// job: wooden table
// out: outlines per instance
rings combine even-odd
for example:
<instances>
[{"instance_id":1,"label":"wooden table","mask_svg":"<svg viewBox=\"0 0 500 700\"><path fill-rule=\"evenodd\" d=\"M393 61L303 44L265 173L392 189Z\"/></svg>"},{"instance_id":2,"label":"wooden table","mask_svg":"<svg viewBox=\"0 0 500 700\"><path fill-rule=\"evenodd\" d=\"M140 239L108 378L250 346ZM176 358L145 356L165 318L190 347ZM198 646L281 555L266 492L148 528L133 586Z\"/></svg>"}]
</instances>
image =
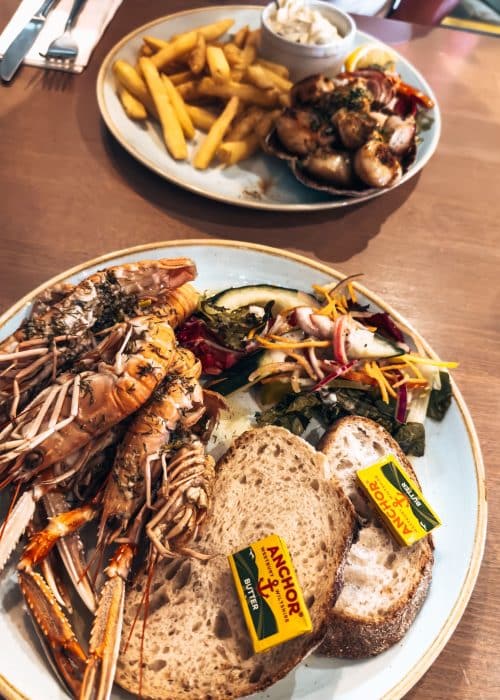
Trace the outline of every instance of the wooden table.
<instances>
[{"instance_id":1,"label":"wooden table","mask_svg":"<svg viewBox=\"0 0 500 700\"><path fill-rule=\"evenodd\" d=\"M95 98L96 75L102 59L115 42L137 26L167 12L210 3L201 0L136 2L126 0L102 39L85 73L76 77L23 68L10 86L0 87L0 306L2 310L42 281L68 267L105 252L142 243L175 238L224 238L263 243L285 248L325 261L346 273L365 271L365 284L409 318L441 355L458 360L461 365L455 376L475 419L487 469L489 493L489 536L481 574L464 617L440 657L407 697L412 700L500 698L500 666L496 657L500 616L500 471L498 427L500 412L500 326L499 322L500 214L499 166L500 85L499 40L445 29L433 29L383 20L359 18L359 26L395 46L423 72L437 94L443 114L443 133L437 152L422 173L390 194L347 210L288 215L244 210L203 199L167 183L138 164L112 139L100 119ZM0 4L0 31L18 3L6 0Z\"/></svg>"}]
</instances>

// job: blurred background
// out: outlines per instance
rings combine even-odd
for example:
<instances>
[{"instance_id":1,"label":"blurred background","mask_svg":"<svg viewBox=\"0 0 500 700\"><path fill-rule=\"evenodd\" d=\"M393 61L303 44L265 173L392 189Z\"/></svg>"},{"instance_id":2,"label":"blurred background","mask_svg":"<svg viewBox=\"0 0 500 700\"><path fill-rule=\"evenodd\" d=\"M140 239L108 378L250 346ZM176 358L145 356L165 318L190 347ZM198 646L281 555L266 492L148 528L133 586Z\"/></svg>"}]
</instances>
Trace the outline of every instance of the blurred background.
<instances>
[{"instance_id":1,"label":"blurred background","mask_svg":"<svg viewBox=\"0 0 500 700\"><path fill-rule=\"evenodd\" d=\"M396 19L430 25L439 25L465 31L472 31L500 36L500 0L333 0L333 4L351 13L370 15L386 16Z\"/></svg>"}]
</instances>

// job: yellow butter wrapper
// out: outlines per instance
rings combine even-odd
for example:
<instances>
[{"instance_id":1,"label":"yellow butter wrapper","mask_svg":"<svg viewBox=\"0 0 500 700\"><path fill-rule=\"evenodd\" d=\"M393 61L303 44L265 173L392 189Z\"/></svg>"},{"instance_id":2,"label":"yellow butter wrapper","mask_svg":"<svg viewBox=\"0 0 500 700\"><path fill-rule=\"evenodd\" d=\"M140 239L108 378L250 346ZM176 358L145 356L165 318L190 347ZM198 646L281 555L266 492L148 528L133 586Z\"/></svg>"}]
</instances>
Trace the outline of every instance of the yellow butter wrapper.
<instances>
[{"instance_id":1,"label":"yellow butter wrapper","mask_svg":"<svg viewBox=\"0 0 500 700\"><path fill-rule=\"evenodd\" d=\"M388 455L379 461L367 468L357 471L358 480L373 503L390 531L400 544L410 546L427 535L433 530L442 524L440 519L425 499L419 488L393 455Z\"/></svg>"},{"instance_id":2,"label":"yellow butter wrapper","mask_svg":"<svg viewBox=\"0 0 500 700\"><path fill-rule=\"evenodd\" d=\"M269 648L303 634L312 631L312 624L292 562L285 541L276 534L272 534L229 556L228 558L239 599L255 652L261 652Z\"/></svg>"}]
</instances>

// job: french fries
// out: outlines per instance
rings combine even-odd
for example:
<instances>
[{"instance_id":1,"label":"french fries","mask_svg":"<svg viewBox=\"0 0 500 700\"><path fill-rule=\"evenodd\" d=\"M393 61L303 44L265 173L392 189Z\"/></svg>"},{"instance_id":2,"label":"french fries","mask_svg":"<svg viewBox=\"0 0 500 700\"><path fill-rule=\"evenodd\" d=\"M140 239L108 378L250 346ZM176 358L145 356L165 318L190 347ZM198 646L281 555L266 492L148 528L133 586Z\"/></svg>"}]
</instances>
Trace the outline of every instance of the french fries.
<instances>
[{"instance_id":1,"label":"french fries","mask_svg":"<svg viewBox=\"0 0 500 700\"><path fill-rule=\"evenodd\" d=\"M133 120L153 119L159 122L166 148L174 159L183 160L189 157L188 142L194 139L198 130L207 134L191 157L192 164L199 170L207 169L215 160L224 166L235 164L250 156L258 150L282 106L289 104L290 84L287 67L259 58L258 53L259 30L253 30L248 26L241 27L231 36L224 36L235 22L230 19L225 19L169 37L145 36L139 49L136 67L121 59L115 62L113 69L117 84L117 93L126 115Z\"/></svg>"},{"instance_id":2,"label":"french fries","mask_svg":"<svg viewBox=\"0 0 500 700\"><path fill-rule=\"evenodd\" d=\"M180 35L165 46L152 56L151 60L154 66L159 70L165 68L169 63L190 52L195 48L198 38L198 34L195 30L188 33Z\"/></svg>"},{"instance_id":3,"label":"french fries","mask_svg":"<svg viewBox=\"0 0 500 700\"><path fill-rule=\"evenodd\" d=\"M206 169L214 157L217 150L222 142L223 138L236 114L239 106L239 97L231 97L222 113L214 123L211 128L205 140L204 140L195 156L193 163L197 169Z\"/></svg>"},{"instance_id":4,"label":"french fries","mask_svg":"<svg viewBox=\"0 0 500 700\"><path fill-rule=\"evenodd\" d=\"M188 156L186 144L183 131L174 109L169 98L164 84L152 60L147 57L141 57L139 61L140 68L153 99L159 117L163 132L164 140L168 150L174 159L179 160L184 160Z\"/></svg>"},{"instance_id":5,"label":"french fries","mask_svg":"<svg viewBox=\"0 0 500 700\"><path fill-rule=\"evenodd\" d=\"M186 102L192 102L200 99L202 96L199 90L199 83L193 80L177 85L178 92Z\"/></svg>"},{"instance_id":6,"label":"french fries","mask_svg":"<svg viewBox=\"0 0 500 700\"><path fill-rule=\"evenodd\" d=\"M250 65L246 71L249 81L258 87L264 89L271 89L276 87L281 91L287 93L291 90L293 83L274 72L260 65Z\"/></svg>"},{"instance_id":7,"label":"french fries","mask_svg":"<svg viewBox=\"0 0 500 700\"><path fill-rule=\"evenodd\" d=\"M157 116L157 112L152 98L145 83L133 66L123 60L117 60L113 66L113 70L116 77L119 82L125 89L142 103L151 115Z\"/></svg>"},{"instance_id":8,"label":"french fries","mask_svg":"<svg viewBox=\"0 0 500 700\"><path fill-rule=\"evenodd\" d=\"M256 133L245 136L246 137L236 141L226 141L221 144L217 153L220 160L227 166L233 165L240 161L248 158L254 154L258 149L260 144L260 140Z\"/></svg>"},{"instance_id":9,"label":"french fries","mask_svg":"<svg viewBox=\"0 0 500 700\"><path fill-rule=\"evenodd\" d=\"M225 83L229 81L231 76L231 72L229 64L223 51L220 47L214 46L208 46L206 51L207 61L210 73L213 79L217 83Z\"/></svg>"},{"instance_id":10,"label":"french fries","mask_svg":"<svg viewBox=\"0 0 500 700\"><path fill-rule=\"evenodd\" d=\"M202 33L198 33L196 43L188 58L188 65L193 74L198 75L203 71L207 60L207 51L206 40Z\"/></svg>"},{"instance_id":11,"label":"french fries","mask_svg":"<svg viewBox=\"0 0 500 700\"><path fill-rule=\"evenodd\" d=\"M169 100L173 108L183 132L186 138L191 139L195 137L195 130L183 99L178 91L167 75L163 74L162 77L165 89Z\"/></svg>"},{"instance_id":12,"label":"french fries","mask_svg":"<svg viewBox=\"0 0 500 700\"><path fill-rule=\"evenodd\" d=\"M244 138L254 130L256 126L266 113L264 109L256 106L251 106L241 114L233 124L230 131L227 135L227 141L237 141Z\"/></svg>"},{"instance_id":13,"label":"french fries","mask_svg":"<svg viewBox=\"0 0 500 700\"><path fill-rule=\"evenodd\" d=\"M198 33L203 35L207 42L215 41L225 34L232 26L234 24L234 20L230 19L224 19L211 24L198 27L195 31ZM183 35L178 35L178 37Z\"/></svg>"},{"instance_id":14,"label":"french fries","mask_svg":"<svg viewBox=\"0 0 500 700\"><path fill-rule=\"evenodd\" d=\"M257 58L256 64L261 66L277 74L286 79L290 78L289 77L289 73L288 68L280 64L275 63L261 58Z\"/></svg>"},{"instance_id":15,"label":"french fries","mask_svg":"<svg viewBox=\"0 0 500 700\"><path fill-rule=\"evenodd\" d=\"M182 84L191 80L192 76L191 71L187 70L186 71L182 71L170 74L167 75L171 81L174 85L178 85Z\"/></svg>"},{"instance_id":16,"label":"french fries","mask_svg":"<svg viewBox=\"0 0 500 700\"><path fill-rule=\"evenodd\" d=\"M199 87L200 95L204 95L228 99L235 96L246 102L269 108L276 106L279 102L279 90L268 91L260 90L254 86L233 81L232 80L227 83L216 83L210 78L206 77L201 80Z\"/></svg>"},{"instance_id":17,"label":"french fries","mask_svg":"<svg viewBox=\"0 0 500 700\"><path fill-rule=\"evenodd\" d=\"M250 30L247 24L235 34L234 39L234 44L239 48L243 48L244 45Z\"/></svg>"},{"instance_id":18,"label":"french fries","mask_svg":"<svg viewBox=\"0 0 500 700\"><path fill-rule=\"evenodd\" d=\"M203 108L193 105L186 104L186 109L194 126L204 132L208 132L218 117L211 112Z\"/></svg>"},{"instance_id":19,"label":"french fries","mask_svg":"<svg viewBox=\"0 0 500 700\"><path fill-rule=\"evenodd\" d=\"M128 117L134 120L145 120L147 117L147 110L143 103L136 98L124 87L120 86L118 90L118 95L124 109Z\"/></svg>"},{"instance_id":20,"label":"french fries","mask_svg":"<svg viewBox=\"0 0 500 700\"><path fill-rule=\"evenodd\" d=\"M237 124L233 127L225 142L221 144L217 153L220 160L227 166L233 165L240 161L248 158L256 152L280 113L279 109L271 112L265 112L261 114L259 120L253 125L252 130L245 133L237 130ZM245 121L243 117L240 123Z\"/></svg>"},{"instance_id":21,"label":"french fries","mask_svg":"<svg viewBox=\"0 0 500 700\"><path fill-rule=\"evenodd\" d=\"M242 61L242 51L235 43L229 42L223 48L223 50L227 60L231 67L238 68Z\"/></svg>"}]
</instances>

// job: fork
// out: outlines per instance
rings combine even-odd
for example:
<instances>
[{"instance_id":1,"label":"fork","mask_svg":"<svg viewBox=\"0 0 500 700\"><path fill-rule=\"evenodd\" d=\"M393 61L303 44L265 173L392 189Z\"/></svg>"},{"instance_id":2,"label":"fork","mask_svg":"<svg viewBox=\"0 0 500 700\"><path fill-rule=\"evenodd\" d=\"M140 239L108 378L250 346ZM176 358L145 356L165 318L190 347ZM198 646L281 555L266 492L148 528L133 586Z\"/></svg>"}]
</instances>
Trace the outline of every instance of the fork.
<instances>
[{"instance_id":1,"label":"fork","mask_svg":"<svg viewBox=\"0 0 500 700\"><path fill-rule=\"evenodd\" d=\"M71 36L72 30L75 24L79 14L86 0L74 0L73 4L65 25L63 34L51 42L45 54L39 54L49 60L59 62L70 63L74 62L78 54L78 46Z\"/></svg>"}]
</instances>

